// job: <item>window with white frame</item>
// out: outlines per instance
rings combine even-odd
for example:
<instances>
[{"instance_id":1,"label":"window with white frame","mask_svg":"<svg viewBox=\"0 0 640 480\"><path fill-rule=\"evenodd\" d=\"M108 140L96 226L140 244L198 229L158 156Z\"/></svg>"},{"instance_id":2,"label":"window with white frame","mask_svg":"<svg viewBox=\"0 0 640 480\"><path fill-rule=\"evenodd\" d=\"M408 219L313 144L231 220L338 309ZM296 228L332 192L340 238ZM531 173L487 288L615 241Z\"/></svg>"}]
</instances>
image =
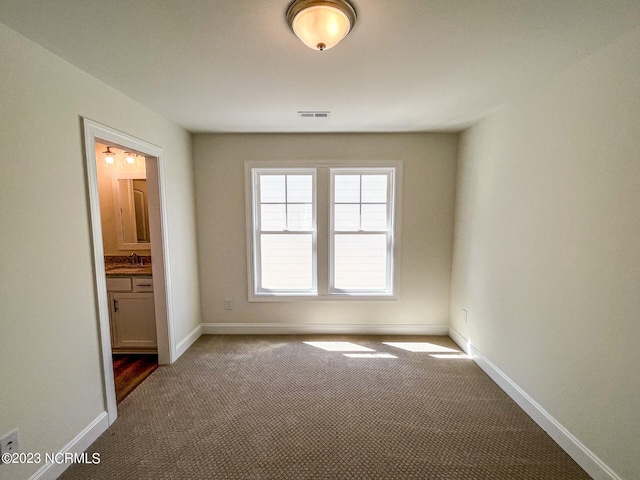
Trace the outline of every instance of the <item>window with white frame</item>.
<instances>
[{"instance_id":1,"label":"window with white frame","mask_svg":"<svg viewBox=\"0 0 640 480\"><path fill-rule=\"evenodd\" d=\"M255 260L254 273L255 293L288 294L313 294L317 292L316 269L316 244L315 169L254 169L253 174L253 204L254 256Z\"/></svg>"},{"instance_id":2,"label":"window with white frame","mask_svg":"<svg viewBox=\"0 0 640 480\"><path fill-rule=\"evenodd\" d=\"M331 293L392 294L393 252L393 213L394 169L389 168L349 169L331 169L331 228L330 237Z\"/></svg>"},{"instance_id":3,"label":"window with white frame","mask_svg":"<svg viewBox=\"0 0 640 480\"><path fill-rule=\"evenodd\" d=\"M399 194L396 190L396 179L401 162L386 162L394 166L361 167L333 165L323 165L315 167L258 167L252 162L247 162L247 233L248 241L250 301L266 301L311 298L318 299L374 297L393 298L396 290L394 270L397 264L398 248L395 234Z\"/></svg>"}]
</instances>

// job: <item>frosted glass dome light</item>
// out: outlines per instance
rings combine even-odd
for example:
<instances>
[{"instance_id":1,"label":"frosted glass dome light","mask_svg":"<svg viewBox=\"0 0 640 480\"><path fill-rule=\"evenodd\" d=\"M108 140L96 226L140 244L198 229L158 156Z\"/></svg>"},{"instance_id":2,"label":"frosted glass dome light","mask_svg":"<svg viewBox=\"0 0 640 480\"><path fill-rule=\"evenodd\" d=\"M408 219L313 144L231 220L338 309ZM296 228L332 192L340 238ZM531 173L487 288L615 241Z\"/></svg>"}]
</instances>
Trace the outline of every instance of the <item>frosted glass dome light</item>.
<instances>
[{"instance_id":1,"label":"frosted glass dome light","mask_svg":"<svg viewBox=\"0 0 640 480\"><path fill-rule=\"evenodd\" d=\"M352 6L345 0L296 0L290 6L287 12L287 18L290 28L301 41L310 48L321 51L330 49L342 40L352 29L356 20L356 13Z\"/></svg>"}]
</instances>

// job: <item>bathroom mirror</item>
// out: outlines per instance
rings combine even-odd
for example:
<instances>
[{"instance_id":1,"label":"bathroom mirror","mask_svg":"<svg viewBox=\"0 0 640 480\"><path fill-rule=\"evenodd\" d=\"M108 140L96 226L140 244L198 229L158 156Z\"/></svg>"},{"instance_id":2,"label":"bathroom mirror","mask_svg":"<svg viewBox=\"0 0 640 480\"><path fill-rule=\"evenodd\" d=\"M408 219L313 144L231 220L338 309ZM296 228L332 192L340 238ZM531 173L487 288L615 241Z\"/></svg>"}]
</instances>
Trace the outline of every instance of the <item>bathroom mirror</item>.
<instances>
[{"instance_id":1,"label":"bathroom mirror","mask_svg":"<svg viewBox=\"0 0 640 480\"><path fill-rule=\"evenodd\" d=\"M113 193L117 241L119 249L150 249L150 243L148 205L147 184L144 174L140 173L130 173L126 174L119 174L113 177Z\"/></svg>"}]
</instances>

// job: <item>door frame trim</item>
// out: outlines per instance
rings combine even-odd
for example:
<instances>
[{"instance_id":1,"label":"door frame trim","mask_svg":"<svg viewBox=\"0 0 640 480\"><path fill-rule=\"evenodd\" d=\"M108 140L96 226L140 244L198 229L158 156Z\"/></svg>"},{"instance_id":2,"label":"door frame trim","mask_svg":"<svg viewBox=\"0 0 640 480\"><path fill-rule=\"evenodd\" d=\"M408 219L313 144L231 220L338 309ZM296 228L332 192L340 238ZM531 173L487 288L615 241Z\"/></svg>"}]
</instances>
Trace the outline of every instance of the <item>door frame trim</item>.
<instances>
[{"instance_id":1,"label":"door frame trim","mask_svg":"<svg viewBox=\"0 0 640 480\"><path fill-rule=\"evenodd\" d=\"M167 223L165 172L162 148L86 118L82 118L83 122L87 183L92 238L96 296L103 370L103 381L106 405L110 426L117 418L117 408L113 367L109 315L109 310L104 259L104 247L102 237L102 230L95 147L96 142L105 141L134 150L152 158L148 159L154 190L157 188L156 203L155 207L149 206L150 226L152 233L155 228L157 241L152 241L154 300L158 349L158 359L160 364L173 363L177 357L175 342L169 262L169 240L166 227ZM148 170L146 178L149 186L149 175Z\"/></svg>"}]
</instances>

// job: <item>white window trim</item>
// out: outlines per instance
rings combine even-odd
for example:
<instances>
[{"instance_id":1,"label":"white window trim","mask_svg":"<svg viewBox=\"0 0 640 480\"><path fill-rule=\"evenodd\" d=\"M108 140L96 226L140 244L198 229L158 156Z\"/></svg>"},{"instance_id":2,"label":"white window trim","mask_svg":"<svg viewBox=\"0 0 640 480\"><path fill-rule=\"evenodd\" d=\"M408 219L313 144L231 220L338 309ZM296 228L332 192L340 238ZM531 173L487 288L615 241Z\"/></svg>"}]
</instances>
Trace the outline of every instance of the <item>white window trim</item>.
<instances>
[{"instance_id":1,"label":"white window trim","mask_svg":"<svg viewBox=\"0 0 640 480\"><path fill-rule=\"evenodd\" d=\"M295 302L334 301L338 302L351 301L394 301L400 299L401 287L399 279L401 270L401 253L403 162L398 160L350 160L321 160L317 161L305 160L248 160L244 162L245 174L245 200L248 298L249 302ZM252 169L269 169L327 169L328 191L320 192L315 187L316 242L325 243L327 258L317 258L316 267L317 294L256 294L255 286L254 267L256 259L254 255L253 193L253 180ZM326 268L327 276L330 277L330 246L331 236L328 232L330 219L330 205L321 205L319 199L326 195L325 199L330 200L331 192L330 169L348 168L359 170L370 168L395 168L394 209L392 272L392 288L393 294L383 295L377 293L369 294L356 293L346 294L329 294L329 278L318 278L318 274ZM327 224L327 232L317 231L321 216ZM318 269L318 262L326 262L326 266Z\"/></svg>"}]
</instances>

